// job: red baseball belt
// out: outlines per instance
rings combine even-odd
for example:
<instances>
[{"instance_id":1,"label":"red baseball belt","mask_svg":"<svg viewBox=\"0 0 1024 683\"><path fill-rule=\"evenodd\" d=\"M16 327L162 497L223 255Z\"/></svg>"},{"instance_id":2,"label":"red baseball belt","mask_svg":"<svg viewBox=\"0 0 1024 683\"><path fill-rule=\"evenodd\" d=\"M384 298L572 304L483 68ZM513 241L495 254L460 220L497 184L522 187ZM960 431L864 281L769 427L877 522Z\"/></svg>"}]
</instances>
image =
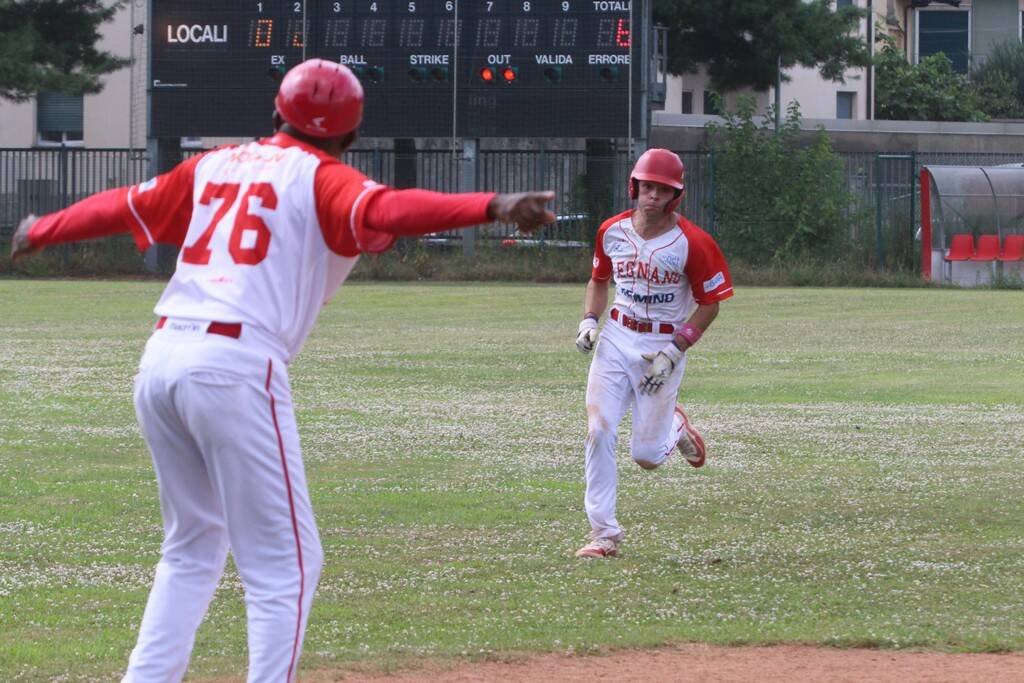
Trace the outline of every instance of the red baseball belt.
<instances>
[{"instance_id":1,"label":"red baseball belt","mask_svg":"<svg viewBox=\"0 0 1024 683\"><path fill-rule=\"evenodd\" d=\"M610 317L615 320L628 329L633 330L638 333L649 333L655 331L655 325L657 325L657 332L663 334L671 334L676 330L673 325L666 323L661 323L654 321L640 321L620 312L616 307L611 309Z\"/></svg>"},{"instance_id":2,"label":"red baseball belt","mask_svg":"<svg viewBox=\"0 0 1024 683\"><path fill-rule=\"evenodd\" d=\"M240 337L242 329L242 323L227 323L214 321L209 323L205 333L210 334L215 334L237 339ZM163 328L167 321L167 317L163 316L158 319L155 329L159 329Z\"/></svg>"}]
</instances>

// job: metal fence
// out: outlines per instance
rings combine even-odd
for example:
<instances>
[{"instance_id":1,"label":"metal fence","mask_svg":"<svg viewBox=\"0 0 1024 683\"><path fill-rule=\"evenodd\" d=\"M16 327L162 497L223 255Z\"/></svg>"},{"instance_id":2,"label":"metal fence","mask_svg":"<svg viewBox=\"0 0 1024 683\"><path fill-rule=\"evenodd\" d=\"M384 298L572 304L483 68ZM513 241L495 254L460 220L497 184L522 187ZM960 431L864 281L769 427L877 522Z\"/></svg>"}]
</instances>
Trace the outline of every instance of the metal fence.
<instances>
[{"instance_id":1,"label":"metal fence","mask_svg":"<svg viewBox=\"0 0 1024 683\"><path fill-rule=\"evenodd\" d=\"M539 240L558 246L588 246L604 216L589 215L587 193L596 168L609 185L601 210L610 213L628 208L627 178L632 163L626 152L613 152L610 157L596 158L581 151L480 151L471 183L459 181L459 160L449 150L417 151L413 159L390 150L359 150L347 153L345 161L382 183L393 184L401 172L407 179L414 167L416 187L449 192L468 187L500 191L551 189L556 192L554 209L560 220L540 233ZM1021 161L1018 154L931 153L908 154L840 153L854 201L850 211L863 218L854 224L852 240L863 246L875 266L909 270L917 267L914 242L920 220L917 175L921 164L989 165ZM137 150L60 148L56 149L0 149L0 236L7 235L25 214L51 212L104 189L141 182L148 176L149 156ZM707 152L680 152L687 169L687 194L682 212L714 234L717 230L714 179L714 155ZM478 244L485 246L506 244L514 227L496 224L477 229ZM461 234L454 232L438 234L437 241L455 243ZM187 149L185 157L199 152Z\"/></svg>"},{"instance_id":2,"label":"metal fence","mask_svg":"<svg viewBox=\"0 0 1024 683\"><path fill-rule=\"evenodd\" d=\"M94 193L111 188L138 183L146 179L148 160L144 154L126 149L66 149L0 149L0 229L9 228L28 213L42 214L57 210Z\"/></svg>"}]
</instances>

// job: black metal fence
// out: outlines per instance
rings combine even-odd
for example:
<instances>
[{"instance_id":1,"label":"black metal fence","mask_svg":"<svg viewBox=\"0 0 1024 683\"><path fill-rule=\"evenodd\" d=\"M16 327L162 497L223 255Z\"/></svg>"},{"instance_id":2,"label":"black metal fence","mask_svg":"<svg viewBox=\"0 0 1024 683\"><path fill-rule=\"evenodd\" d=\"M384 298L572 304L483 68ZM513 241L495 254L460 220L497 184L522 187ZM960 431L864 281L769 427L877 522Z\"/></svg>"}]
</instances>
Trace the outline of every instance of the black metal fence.
<instances>
[{"instance_id":1,"label":"black metal fence","mask_svg":"<svg viewBox=\"0 0 1024 683\"><path fill-rule=\"evenodd\" d=\"M346 161L378 181L393 185L399 177L421 188L452 192L464 187L508 192L551 188L556 194L554 209L560 220L537 237L553 246L588 247L602 219L629 206L627 180L632 161L625 151L602 158L588 157L584 151L481 151L474 166L475 178L460 182L460 161L450 150L418 151L411 157L389 150L359 150L348 153ZM873 256L873 265L906 270L917 268L914 242L919 224L917 173L922 164L990 165L1020 161L1018 154L923 153L913 154L846 153L843 157L847 181L855 199L849 210L864 218L856 223L851 238ZM148 175L150 161L143 150L58 148L54 149L0 149L0 236L8 235L23 215L52 212L103 189L142 182ZM716 233L714 155L707 152L680 152L687 169L687 194L682 211L693 221ZM495 224L476 230L477 243L483 247L507 244L514 226ZM600 209L594 209L594 173L601 174L604 195ZM456 245L461 233L439 233L437 241Z\"/></svg>"}]
</instances>

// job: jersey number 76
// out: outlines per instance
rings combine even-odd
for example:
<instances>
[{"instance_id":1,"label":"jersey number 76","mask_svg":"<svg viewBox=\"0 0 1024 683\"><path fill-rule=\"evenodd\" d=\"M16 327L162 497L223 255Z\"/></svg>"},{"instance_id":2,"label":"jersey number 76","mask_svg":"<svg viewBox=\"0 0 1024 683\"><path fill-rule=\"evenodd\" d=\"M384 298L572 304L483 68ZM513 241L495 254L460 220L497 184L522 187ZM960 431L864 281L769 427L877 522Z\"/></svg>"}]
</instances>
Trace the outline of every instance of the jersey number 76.
<instances>
[{"instance_id":1,"label":"jersey number 76","mask_svg":"<svg viewBox=\"0 0 1024 683\"><path fill-rule=\"evenodd\" d=\"M274 210L277 206L277 197L271 183L260 182L251 184L241 199L241 206L237 212L228 243L228 250L235 264L256 265L266 258L271 238L271 232L260 216L250 212L252 205L251 199L256 199L264 210ZM193 244L185 247L182 252L182 262L197 265L208 265L212 254L209 244L218 225L237 200L241 185L237 183L211 183L206 184L198 203L209 206L215 198L222 200L217 208L209 225ZM242 246L246 231L254 231L255 237L248 246Z\"/></svg>"}]
</instances>

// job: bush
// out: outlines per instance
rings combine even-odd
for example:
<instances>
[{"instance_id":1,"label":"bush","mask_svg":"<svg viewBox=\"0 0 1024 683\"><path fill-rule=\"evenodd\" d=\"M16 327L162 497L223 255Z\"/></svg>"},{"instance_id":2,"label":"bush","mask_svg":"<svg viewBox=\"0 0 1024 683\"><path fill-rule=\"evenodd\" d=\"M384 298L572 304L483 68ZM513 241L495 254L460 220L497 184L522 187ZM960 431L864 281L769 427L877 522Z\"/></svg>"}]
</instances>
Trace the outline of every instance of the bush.
<instances>
[{"instance_id":1,"label":"bush","mask_svg":"<svg viewBox=\"0 0 1024 683\"><path fill-rule=\"evenodd\" d=\"M995 118L1024 118L1024 45L1014 42L997 44L988 58L973 74L973 81L979 97L979 104L988 115Z\"/></svg>"},{"instance_id":2,"label":"bush","mask_svg":"<svg viewBox=\"0 0 1024 683\"><path fill-rule=\"evenodd\" d=\"M725 124L710 124L714 165L716 237L726 254L755 265L803 259L829 261L854 258L860 252L851 239L855 221L864 218L851 209L857 199L847 186L842 161L833 151L827 135L820 129L809 148L799 145L800 113L796 102L790 105L784 122L776 134L770 113L759 126L753 121L756 105L752 97L741 97L736 112L724 112Z\"/></svg>"},{"instance_id":3,"label":"bush","mask_svg":"<svg viewBox=\"0 0 1024 683\"><path fill-rule=\"evenodd\" d=\"M876 93L876 115L878 119L929 121L987 121L988 117L983 110L976 90L964 75L955 72L949 59L942 52L924 57L918 64L910 64L890 36L882 36L884 45L875 57Z\"/></svg>"}]
</instances>

